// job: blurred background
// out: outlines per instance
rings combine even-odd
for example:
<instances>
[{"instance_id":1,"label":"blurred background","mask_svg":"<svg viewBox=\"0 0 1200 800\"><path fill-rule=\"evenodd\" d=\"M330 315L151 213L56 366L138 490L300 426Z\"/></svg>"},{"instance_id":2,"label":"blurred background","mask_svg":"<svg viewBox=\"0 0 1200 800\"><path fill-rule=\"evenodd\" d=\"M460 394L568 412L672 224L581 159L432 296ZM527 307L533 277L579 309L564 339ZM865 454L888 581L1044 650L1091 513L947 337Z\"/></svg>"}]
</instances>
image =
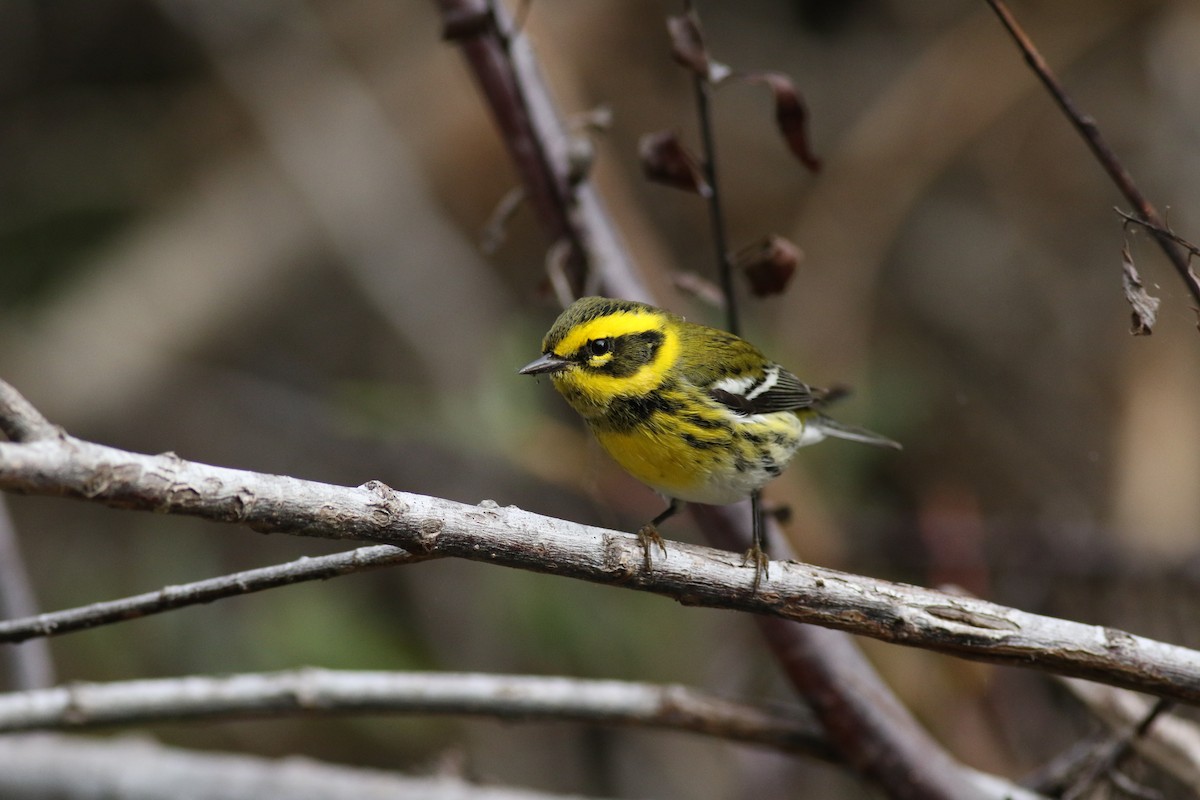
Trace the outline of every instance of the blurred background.
<instances>
[{"instance_id":1,"label":"blurred background","mask_svg":"<svg viewBox=\"0 0 1200 800\"><path fill-rule=\"evenodd\" d=\"M517 212L497 253L484 257L477 242L488 215L517 178L457 50L441 41L436 6L427 0L159 0L10 0L0 5L0 375L73 435L128 449L356 486L367 480L471 503L485 500L631 531L660 509L660 501L611 464L548 384L516 376L558 311L544 287L545 240L528 209ZM778 139L762 87L722 87L715 102L723 186L735 246L775 232L795 240L806 256L786 295L743 303L749 338L811 383L855 387L837 416L903 441L899 455L834 441L803 452L767 496L792 510L787 532L802 559L839 569L933 586L954 585L1001 603L1200 647L1200 364L1195 313L1179 280L1144 234L1128 236L1145 283L1163 302L1153 337L1132 338L1121 283L1119 197L981 1L749 0L700 4L713 55L736 68L787 71L807 98L822 174L807 174ZM747 618L551 577L447 561L283 589L52 640L59 679L90 681L317 666L534 673L679 682L749 699L793 700ZM790 797L863 797L864 787L835 768L675 734L418 718L349 719L162 726L151 732L166 743L431 772L450 769L484 782L609 797ZM562 108L573 113L608 104L614 125L598 139L593 178L646 278L669 308L718 325L720 313L670 286L676 272L712 273L705 209L697 197L643 182L635 150L641 134L670 127L696 142L689 77L670 60L663 19L676 2L558 0L532 4L526 28ZM1184 237L1200 237L1200 6L1189 0L1019 2L1013 10L1151 198ZM42 498L9 499L41 608L64 608L336 549L332 544ZM934 734L969 765L1019 778L1098 726L1053 679L864 641L883 675ZM699 541L685 516L666 527L666 537Z\"/></svg>"}]
</instances>

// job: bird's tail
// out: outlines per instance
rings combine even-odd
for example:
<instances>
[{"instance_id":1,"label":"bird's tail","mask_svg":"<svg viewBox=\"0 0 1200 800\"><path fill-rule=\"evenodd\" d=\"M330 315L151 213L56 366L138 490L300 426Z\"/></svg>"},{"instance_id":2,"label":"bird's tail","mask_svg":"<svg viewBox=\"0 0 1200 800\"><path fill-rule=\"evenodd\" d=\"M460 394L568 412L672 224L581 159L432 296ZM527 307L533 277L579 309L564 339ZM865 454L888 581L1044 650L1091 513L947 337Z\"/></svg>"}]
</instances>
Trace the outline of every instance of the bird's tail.
<instances>
[{"instance_id":1,"label":"bird's tail","mask_svg":"<svg viewBox=\"0 0 1200 800\"><path fill-rule=\"evenodd\" d=\"M902 449L902 445L893 440L863 428L844 424L823 415L818 415L813 422L828 436L859 442L871 445L896 449Z\"/></svg>"}]
</instances>

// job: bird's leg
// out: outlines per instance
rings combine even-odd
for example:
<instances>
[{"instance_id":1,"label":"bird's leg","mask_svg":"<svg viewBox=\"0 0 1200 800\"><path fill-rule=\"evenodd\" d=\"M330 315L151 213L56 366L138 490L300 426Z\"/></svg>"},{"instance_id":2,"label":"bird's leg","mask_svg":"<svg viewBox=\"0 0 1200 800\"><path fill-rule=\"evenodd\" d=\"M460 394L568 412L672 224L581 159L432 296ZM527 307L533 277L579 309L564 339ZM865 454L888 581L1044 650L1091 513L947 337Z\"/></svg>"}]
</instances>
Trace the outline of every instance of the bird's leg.
<instances>
[{"instance_id":1,"label":"bird's leg","mask_svg":"<svg viewBox=\"0 0 1200 800\"><path fill-rule=\"evenodd\" d=\"M665 557L667 553L664 540L658 532L657 526L677 513L683 508L684 503L676 498L671 498L668 507L648 523L640 528L636 534L644 553L645 566L648 571L651 567L651 551L653 546L657 546Z\"/></svg>"},{"instance_id":2,"label":"bird's leg","mask_svg":"<svg viewBox=\"0 0 1200 800\"><path fill-rule=\"evenodd\" d=\"M769 558L766 551L766 530L760 490L755 490L751 495L752 527L752 546L745 554L742 562L743 566L752 563L755 571L752 590L757 591L763 580L769 577Z\"/></svg>"}]
</instances>

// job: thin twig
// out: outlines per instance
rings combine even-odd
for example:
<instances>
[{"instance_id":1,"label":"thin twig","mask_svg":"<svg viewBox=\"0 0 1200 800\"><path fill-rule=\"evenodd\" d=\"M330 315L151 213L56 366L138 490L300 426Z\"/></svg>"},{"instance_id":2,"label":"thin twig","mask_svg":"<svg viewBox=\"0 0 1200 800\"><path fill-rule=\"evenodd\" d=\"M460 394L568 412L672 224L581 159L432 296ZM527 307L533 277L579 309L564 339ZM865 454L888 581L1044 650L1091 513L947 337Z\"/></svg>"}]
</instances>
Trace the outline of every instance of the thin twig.
<instances>
[{"instance_id":1,"label":"thin twig","mask_svg":"<svg viewBox=\"0 0 1200 800\"><path fill-rule=\"evenodd\" d=\"M1200 281L1190 267L1188 260L1175 244L1172 238L1164 233L1166 226L1156 209L1137 187L1131 176L1102 135L1093 117L1080 111L1027 34L1021 27L1003 0L986 0L997 15L1023 54L1026 61L1087 144L1093 154L1121 192L1132 205L1150 230L1179 275L1196 303L1200 305Z\"/></svg>"},{"instance_id":2,"label":"thin twig","mask_svg":"<svg viewBox=\"0 0 1200 800\"><path fill-rule=\"evenodd\" d=\"M5 732L147 724L166 720L235 719L357 712L377 712L471 716L514 721L553 720L672 729L812 756L829 761L837 759L807 709L772 707L735 702L683 686L538 676L497 675L472 673L341 671L310 668L284 672L75 684L57 688L0 695L0 731Z\"/></svg>"},{"instance_id":3,"label":"thin twig","mask_svg":"<svg viewBox=\"0 0 1200 800\"><path fill-rule=\"evenodd\" d=\"M1141 757L1169 774L1200 796L1200 725L1179 715L1174 714L1160 717L1151 728L1134 742ZM1127 731L1144 721L1153 708L1154 702L1144 695L1088 681L1073 679L1060 679L1061 683L1094 715L1113 731Z\"/></svg>"},{"instance_id":4,"label":"thin twig","mask_svg":"<svg viewBox=\"0 0 1200 800\"><path fill-rule=\"evenodd\" d=\"M729 251L726 220L723 211L718 173L715 134L711 105L711 86L708 76L692 72L693 85L702 146L702 167L705 179L711 190L705 194L707 204L719 278L725 300L726 326L731 333L740 335L741 328L733 281L733 267ZM684 0L685 13L692 15L699 29L698 13L692 0Z\"/></svg>"},{"instance_id":5,"label":"thin twig","mask_svg":"<svg viewBox=\"0 0 1200 800\"><path fill-rule=\"evenodd\" d=\"M1124 211L1119 208L1114 208L1115 212L1130 224L1134 224L1145 228L1158 235L1165 236L1173 242L1186 250L1191 257L1200 257L1200 247L1180 236L1169 228L1159 226L1151 222Z\"/></svg>"},{"instance_id":6,"label":"thin twig","mask_svg":"<svg viewBox=\"0 0 1200 800\"><path fill-rule=\"evenodd\" d=\"M1070 788L1063 795L1063 800L1080 800L1087 796L1093 786L1100 780L1116 773L1125 761L1134 751L1134 744L1143 738L1156 720L1174 706L1174 702L1160 697L1150 710L1136 726L1107 743L1092 754L1092 759Z\"/></svg>"},{"instance_id":7,"label":"thin twig","mask_svg":"<svg viewBox=\"0 0 1200 800\"><path fill-rule=\"evenodd\" d=\"M180 585L169 586L157 591L55 612L50 612L0 622L0 643L18 642L41 637L54 636L143 617L179 608L313 580L323 580L342 575L394 565L413 563L430 559L430 554L416 555L389 545L375 545L346 552L316 557L306 557L289 562Z\"/></svg>"}]
</instances>

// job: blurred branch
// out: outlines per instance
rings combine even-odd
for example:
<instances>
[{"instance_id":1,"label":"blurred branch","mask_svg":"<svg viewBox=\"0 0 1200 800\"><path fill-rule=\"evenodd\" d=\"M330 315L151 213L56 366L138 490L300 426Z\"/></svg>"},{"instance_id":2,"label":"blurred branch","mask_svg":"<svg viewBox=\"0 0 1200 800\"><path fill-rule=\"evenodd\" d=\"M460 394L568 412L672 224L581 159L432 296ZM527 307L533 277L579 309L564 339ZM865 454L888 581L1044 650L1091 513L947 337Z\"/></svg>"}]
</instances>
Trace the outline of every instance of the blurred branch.
<instances>
[{"instance_id":1,"label":"blurred branch","mask_svg":"<svg viewBox=\"0 0 1200 800\"><path fill-rule=\"evenodd\" d=\"M55 612L44 613L0 622L0 643L19 642L40 637L49 637L142 617L188 606L302 582L320 580L381 567L428 560L432 554L416 555L389 545L377 545L319 557L305 557L294 561L185 584L165 587L157 591Z\"/></svg>"},{"instance_id":2,"label":"blurred branch","mask_svg":"<svg viewBox=\"0 0 1200 800\"><path fill-rule=\"evenodd\" d=\"M515 33L502 3L485 0L435 0L442 17L443 37L459 46L492 112L541 225L554 244L563 240L571 244L566 262L573 291L577 296L590 280L602 279L608 293L628 299L648 301L652 300L597 194L571 163L571 132L556 109L526 38Z\"/></svg>"},{"instance_id":3,"label":"blurred branch","mask_svg":"<svg viewBox=\"0 0 1200 800\"><path fill-rule=\"evenodd\" d=\"M1166 226L1153 204L1143 195L1134 182L1132 177L1104 138L1093 118L1079 110L1028 35L1021 27L1003 0L986 0L1011 36L1031 68L1082 137L1095 157L1127 200L1131 203L1158 243L1179 274L1195 303L1200 304L1200 279L1191 269L1188 259L1177 246L1173 238L1165 233Z\"/></svg>"},{"instance_id":4,"label":"blurred branch","mask_svg":"<svg viewBox=\"0 0 1200 800\"><path fill-rule=\"evenodd\" d=\"M844 630L892 642L970 658L1086 678L1189 702L1200 702L1200 652L1112 629L1028 613L975 599L853 575L797 562L772 562L770 582L755 592L751 570L744 569L735 553L676 542L650 572L642 569L642 552L635 535L558 520L486 501L477 506L392 490L376 480L355 488L190 462L172 454L142 455L63 436L26 443L0 443L0 488L13 492L84 499L112 507L195 516L219 522L244 524L257 531L392 544L418 554L456 557L632 588L671 597L684 604L749 611Z\"/></svg>"},{"instance_id":5,"label":"blurred branch","mask_svg":"<svg viewBox=\"0 0 1200 800\"><path fill-rule=\"evenodd\" d=\"M1143 758L1155 764L1200 795L1200 727L1193 721L1174 715L1167 715L1159 719L1142 735L1133 739L1133 746ZM1126 690L1077 679L1061 679L1063 683L1073 695L1110 728L1116 731L1126 731L1134 729L1150 715L1155 703L1142 695Z\"/></svg>"},{"instance_id":6,"label":"blurred branch","mask_svg":"<svg viewBox=\"0 0 1200 800\"><path fill-rule=\"evenodd\" d=\"M37 605L34 594L20 549L16 530L4 496L0 494L0 616L6 618L36 614ZM50 686L55 683L55 671L48 643L41 641L10 649L7 653L13 686L18 689L35 689Z\"/></svg>"},{"instance_id":7,"label":"blurred branch","mask_svg":"<svg viewBox=\"0 0 1200 800\"><path fill-rule=\"evenodd\" d=\"M406 672L378 672L307 669L275 673L128 681L99 684L75 684L57 688L0 695L0 732L142 724L168 720L253 718L357 712L387 712L472 716L512 721L555 720L668 729L758 745L833 761L837 757L805 708L782 709L734 702L682 686L535 676Z\"/></svg>"},{"instance_id":8,"label":"blurred branch","mask_svg":"<svg viewBox=\"0 0 1200 800\"><path fill-rule=\"evenodd\" d=\"M1122 779L1119 769L1134 752L1135 743L1144 738L1157 719L1171 708L1173 702L1160 698L1149 710L1143 718L1095 748L1071 784L1062 795L1063 800L1084 800L1091 795L1092 788L1106 778L1115 785Z\"/></svg>"},{"instance_id":9,"label":"blurred branch","mask_svg":"<svg viewBox=\"0 0 1200 800\"><path fill-rule=\"evenodd\" d=\"M0 796L8 798L52 797L56 800L94 800L99 797L145 800L262 800L266 798L318 798L329 800L568 800L565 796L525 790L501 789L473 785L457 777L410 778L397 776L394 772L332 765L295 757L277 760L251 756L196 752L164 747L147 740L129 738L101 741L55 735L0 736Z\"/></svg>"},{"instance_id":10,"label":"blurred branch","mask_svg":"<svg viewBox=\"0 0 1200 800\"><path fill-rule=\"evenodd\" d=\"M286 0L265 5L229 0L156 0L156 6L199 46L222 83L240 103L260 135L264 148L308 213L307 228L315 230L368 302L412 350L438 394L473 396L481 373L477 359L471 358L470 344L492 333L501 325L504 288L478 255L440 212L418 162L377 96L333 40L309 2ZM428 332L442 323L443 307L472 309L460 319L457 336L428 337ZM427 301L435 285L441 303Z\"/></svg>"},{"instance_id":11,"label":"blurred branch","mask_svg":"<svg viewBox=\"0 0 1200 800\"><path fill-rule=\"evenodd\" d=\"M850 638L840 632L810 625L798 625L777 617L761 615L755 619L785 673L816 714L845 761L886 789L890 796L920 800L935 798L958 800L979 797L1017 798L1026 796L1020 788L962 766L936 742L889 689ZM712 544L737 551L749 541L745 514L737 507L692 506ZM776 529L770 536L776 556L789 545Z\"/></svg>"}]
</instances>

